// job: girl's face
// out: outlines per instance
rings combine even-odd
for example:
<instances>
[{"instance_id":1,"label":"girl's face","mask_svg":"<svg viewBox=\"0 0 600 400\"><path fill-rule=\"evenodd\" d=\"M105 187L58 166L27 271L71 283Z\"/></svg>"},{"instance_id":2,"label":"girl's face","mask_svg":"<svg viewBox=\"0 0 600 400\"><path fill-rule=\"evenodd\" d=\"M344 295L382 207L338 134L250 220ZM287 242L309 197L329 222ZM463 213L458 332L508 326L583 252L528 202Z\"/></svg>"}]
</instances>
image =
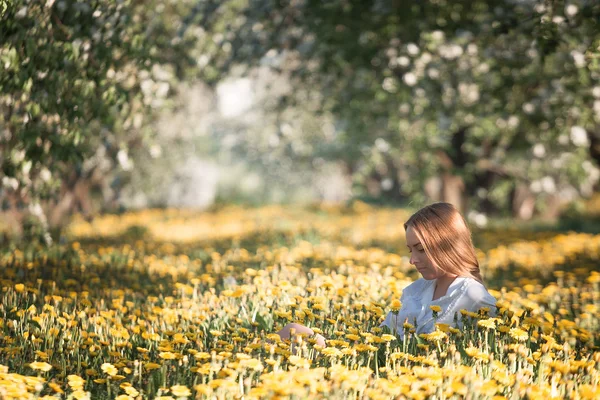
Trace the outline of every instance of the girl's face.
<instances>
[{"instance_id":1,"label":"girl's face","mask_svg":"<svg viewBox=\"0 0 600 400\"><path fill-rule=\"evenodd\" d=\"M410 263L415 266L419 273L427 280L431 280L436 279L443 275L440 270L436 268L425 252L424 248L413 229L412 226L408 226L406 233L406 240L408 249L411 254L410 259Z\"/></svg>"}]
</instances>

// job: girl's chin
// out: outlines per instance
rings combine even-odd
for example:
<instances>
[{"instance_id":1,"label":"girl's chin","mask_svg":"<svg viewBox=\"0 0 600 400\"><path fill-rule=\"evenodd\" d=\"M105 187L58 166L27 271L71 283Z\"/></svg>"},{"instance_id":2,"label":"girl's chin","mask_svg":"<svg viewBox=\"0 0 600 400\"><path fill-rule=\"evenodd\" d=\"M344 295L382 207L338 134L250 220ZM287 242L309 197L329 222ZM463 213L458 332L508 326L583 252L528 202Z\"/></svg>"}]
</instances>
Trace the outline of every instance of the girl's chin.
<instances>
[{"instance_id":1,"label":"girl's chin","mask_svg":"<svg viewBox=\"0 0 600 400\"><path fill-rule=\"evenodd\" d=\"M426 280L432 280L436 279L436 275L435 274L427 273L428 272L422 273L420 271L421 276Z\"/></svg>"}]
</instances>

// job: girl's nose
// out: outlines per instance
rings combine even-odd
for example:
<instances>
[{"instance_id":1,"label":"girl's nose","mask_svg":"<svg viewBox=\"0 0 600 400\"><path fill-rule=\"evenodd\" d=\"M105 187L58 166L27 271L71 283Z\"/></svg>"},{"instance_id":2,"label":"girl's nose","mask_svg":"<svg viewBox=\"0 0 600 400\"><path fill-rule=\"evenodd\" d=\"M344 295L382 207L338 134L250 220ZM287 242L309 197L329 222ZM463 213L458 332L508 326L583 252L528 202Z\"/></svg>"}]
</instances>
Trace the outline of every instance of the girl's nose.
<instances>
[{"instance_id":1,"label":"girl's nose","mask_svg":"<svg viewBox=\"0 0 600 400\"><path fill-rule=\"evenodd\" d=\"M414 254L415 253L411 253L410 259L409 261L411 265L415 265L415 258L416 258Z\"/></svg>"}]
</instances>

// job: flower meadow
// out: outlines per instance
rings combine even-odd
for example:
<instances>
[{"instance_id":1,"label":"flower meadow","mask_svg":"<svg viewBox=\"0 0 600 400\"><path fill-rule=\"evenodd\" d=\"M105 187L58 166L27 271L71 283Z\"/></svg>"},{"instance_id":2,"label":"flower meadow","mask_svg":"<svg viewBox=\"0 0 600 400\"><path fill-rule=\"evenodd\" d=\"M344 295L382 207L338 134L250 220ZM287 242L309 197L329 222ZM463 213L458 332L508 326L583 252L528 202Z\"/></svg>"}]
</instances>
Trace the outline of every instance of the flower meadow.
<instances>
[{"instance_id":1,"label":"flower meadow","mask_svg":"<svg viewBox=\"0 0 600 400\"><path fill-rule=\"evenodd\" d=\"M98 217L91 222L74 219L63 241L47 249L35 245L4 247L0 253L2 288L0 307L0 398L85 399L253 399L263 398L294 399L317 398L346 399L542 399L600 399L600 235L499 229L473 232L486 285L499 302L496 318L483 308L476 313L463 312L463 329L440 324L433 333L417 335L408 320L403 338L378 327L388 312L398 312L403 288L419 277L408 261L402 224L410 214L408 210L377 208L358 203L350 208L324 205L302 208L267 207L248 209L230 206L207 213L176 210L150 210ZM289 322L300 322L327 337L327 347L318 346L314 338L298 336L292 341L281 341L275 332Z\"/></svg>"}]
</instances>

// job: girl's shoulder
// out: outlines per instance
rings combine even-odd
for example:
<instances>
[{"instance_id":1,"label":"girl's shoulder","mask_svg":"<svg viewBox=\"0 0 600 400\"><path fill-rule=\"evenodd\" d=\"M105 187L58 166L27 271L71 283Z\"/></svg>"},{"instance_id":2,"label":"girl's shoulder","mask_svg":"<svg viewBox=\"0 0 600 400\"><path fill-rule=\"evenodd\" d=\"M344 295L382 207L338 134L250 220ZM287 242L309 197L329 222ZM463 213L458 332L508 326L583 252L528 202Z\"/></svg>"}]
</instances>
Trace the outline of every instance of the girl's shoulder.
<instances>
[{"instance_id":1,"label":"girl's shoulder","mask_svg":"<svg viewBox=\"0 0 600 400\"><path fill-rule=\"evenodd\" d=\"M488 292L487 288L480 282L472 278L465 278L466 287L465 294L467 296L473 301L478 302L487 302L495 300L492 295Z\"/></svg>"}]
</instances>

